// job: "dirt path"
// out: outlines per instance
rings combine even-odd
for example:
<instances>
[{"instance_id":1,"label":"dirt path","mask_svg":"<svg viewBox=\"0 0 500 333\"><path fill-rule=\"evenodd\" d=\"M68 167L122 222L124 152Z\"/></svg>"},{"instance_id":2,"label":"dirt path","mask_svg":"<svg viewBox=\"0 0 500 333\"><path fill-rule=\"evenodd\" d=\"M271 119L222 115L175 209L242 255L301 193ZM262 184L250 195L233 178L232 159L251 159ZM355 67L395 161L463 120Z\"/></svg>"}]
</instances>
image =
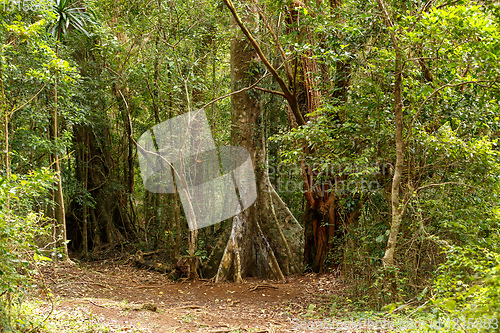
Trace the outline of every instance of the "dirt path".
<instances>
[{"instance_id":1,"label":"dirt path","mask_svg":"<svg viewBox=\"0 0 500 333\"><path fill-rule=\"evenodd\" d=\"M341 288L341 284L330 275L291 276L284 284L260 279L246 279L243 284L223 283L216 284L209 281L173 283L165 275L155 272L140 270L133 267L108 263L95 263L90 265L47 265L42 270L43 281L50 291L42 291L39 296L48 300L50 292L57 301L52 305L46 303L41 311L54 317L61 316L81 323L93 321L101 327L106 327L108 332L286 332L302 332L297 323L313 319L319 320L330 316L332 301ZM327 332L326 328L314 331Z\"/></svg>"}]
</instances>

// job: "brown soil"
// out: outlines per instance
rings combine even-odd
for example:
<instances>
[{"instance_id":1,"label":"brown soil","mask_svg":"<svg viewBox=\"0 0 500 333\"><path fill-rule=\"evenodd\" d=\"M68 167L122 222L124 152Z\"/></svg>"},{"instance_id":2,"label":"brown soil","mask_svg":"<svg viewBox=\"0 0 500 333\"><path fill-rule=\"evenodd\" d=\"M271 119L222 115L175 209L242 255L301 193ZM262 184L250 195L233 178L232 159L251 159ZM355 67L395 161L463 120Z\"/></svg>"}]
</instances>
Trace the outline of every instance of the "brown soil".
<instances>
[{"instance_id":1,"label":"brown soil","mask_svg":"<svg viewBox=\"0 0 500 333\"><path fill-rule=\"evenodd\" d=\"M39 282L40 287L38 297L53 301L45 303L45 313L66 313L72 316L93 316L111 332L119 331L144 332L301 332L296 323L329 317L333 310L332 306L342 287L341 283L331 275L288 276L286 283L252 278L246 279L243 284L227 283L216 283L206 280L191 282L172 282L163 274L108 262L101 262L88 265L52 264L42 267ZM327 329L313 330L327 333Z\"/></svg>"}]
</instances>

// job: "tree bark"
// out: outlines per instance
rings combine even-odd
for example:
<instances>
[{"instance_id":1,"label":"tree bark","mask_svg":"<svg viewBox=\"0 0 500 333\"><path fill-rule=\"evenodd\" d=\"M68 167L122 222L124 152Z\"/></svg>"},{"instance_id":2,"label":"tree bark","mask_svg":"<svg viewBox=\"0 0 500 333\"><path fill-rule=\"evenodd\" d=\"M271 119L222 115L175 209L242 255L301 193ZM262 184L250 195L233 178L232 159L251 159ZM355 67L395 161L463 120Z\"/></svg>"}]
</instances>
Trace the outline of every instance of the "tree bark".
<instances>
[{"instance_id":1,"label":"tree bark","mask_svg":"<svg viewBox=\"0 0 500 333\"><path fill-rule=\"evenodd\" d=\"M391 40L395 50L395 81L393 94L394 98L393 111L394 109L396 160L391 190L391 227L385 253L383 259L383 263L385 267L394 267L394 256L397 240L402 218L402 210L400 206L400 187L404 161L403 117L402 86L403 55L399 44L399 40L395 34L395 32L390 30ZM390 16L383 0L377 0L378 5L383 17L386 27L390 29L393 27Z\"/></svg>"},{"instance_id":2,"label":"tree bark","mask_svg":"<svg viewBox=\"0 0 500 333\"><path fill-rule=\"evenodd\" d=\"M347 227L358 215L353 211L346 212L340 203L340 199L343 194L337 192L339 181L335 175L325 174L328 180L319 182L320 174L304 161L301 165L304 189L304 195L306 202L304 217L304 265L315 272L324 272L330 269L337 269L341 267L345 242L345 235L347 231ZM320 72L318 63L310 49L297 58L294 71L298 74L294 81L297 101L300 112L304 115L315 113L321 105L322 98L319 87L318 80L315 76ZM309 1L301 2L296 0L289 7L289 12L287 16L288 33L297 33L303 39L299 42L316 43L308 27L300 25L300 13L297 7L309 6ZM347 101L348 69L347 65L339 62L335 74L335 83L336 89L334 97L339 105ZM304 158L315 155L314 149L304 146L303 151ZM341 3L335 3L335 7Z\"/></svg>"},{"instance_id":3,"label":"tree bark","mask_svg":"<svg viewBox=\"0 0 500 333\"><path fill-rule=\"evenodd\" d=\"M233 218L232 231L216 276L216 281L227 280L241 282L243 277L253 276L269 277L284 280L283 274L273 249L260 224L273 224L268 195L265 193L268 175L266 156L263 114L261 103L258 98L256 91L245 91L231 96L232 112L231 144L244 147L249 151L255 170L258 196L255 203L243 212ZM237 32L231 43L231 79L232 91L237 91L252 84L257 78L250 74L251 66L256 66L255 62L258 58L257 52L252 45L241 32ZM249 12L244 19L248 26L256 27L257 13L253 5L249 5ZM233 18L232 25L236 29L236 23Z\"/></svg>"},{"instance_id":4,"label":"tree bark","mask_svg":"<svg viewBox=\"0 0 500 333\"><path fill-rule=\"evenodd\" d=\"M394 101L395 130L396 160L391 190L391 227L385 253L383 259L384 266L389 267L394 266L394 256L397 240L402 218L402 210L400 206L400 186L403 169L404 157L403 122L403 115L401 95L402 82L401 65L401 54L397 52L396 57L395 74Z\"/></svg>"},{"instance_id":5,"label":"tree bark","mask_svg":"<svg viewBox=\"0 0 500 333\"><path fill-rule=\"evenodd\" d=\"M394 89L393 93L394 97L394 104L393 104L395 128L395 139L396 159L391 189L391 226L384 256L382 260L384 268L387 269L385 278L385 282L390 285L391 291L391 299L394 300L398 299L397 274L395 267L394 258L397 245L397 239L402 220L403 211L400 205L400 187L404 164L404 158L403 117L402 86L402 73L404 64L403 59L403 51L401 50L400 41L396 34L390 15L383 0L377 0L378 5L382 15L385 24L388 29L395 52L395 66L394 70L395 78Z\"/></svg>"}]
</instances>

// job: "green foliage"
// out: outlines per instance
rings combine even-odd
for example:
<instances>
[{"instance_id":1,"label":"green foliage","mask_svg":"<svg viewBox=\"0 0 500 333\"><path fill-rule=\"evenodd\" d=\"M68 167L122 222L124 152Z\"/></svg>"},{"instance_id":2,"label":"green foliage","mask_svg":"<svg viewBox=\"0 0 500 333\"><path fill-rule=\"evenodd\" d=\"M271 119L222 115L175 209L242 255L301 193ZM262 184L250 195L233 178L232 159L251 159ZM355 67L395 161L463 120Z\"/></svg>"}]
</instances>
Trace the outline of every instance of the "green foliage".
<instances>
[{"instance_id":1,"label":"green foliage","mask_svg":"<svg viewBox=\"0 0 500 333\"><path fill-rule=\"evenodd\" d=\"M499 221L500 216L497 212L489 222L490 229L487 236L479 236L475 241L471 239L474 245L453 246L449 245L444 248L447 260L437 270L433 288L434 296L432 304L436 307L435 316L437 318L446 316L458 320L465 328L475 332L499 332L500 328L498 324L500 320L500 252L498 246L500 242Z\"/></svg>"},{"instance_id":2,"label":"green foliage","mask_svg":"<svg viewBox=\"0 0 500 333\"><path fill-rule=\"evenodd\" d=\"M494 300L497 286L486 276L495 274L493 262L488 265L477 259L478 248L491 253L499 253L497 232L500 226L497 213L500 194L500 156L498 151L499 123L499 43L500 25L498 5L460 2L455 5L438 5L424 12L416 5L390 3L394 30L405 52L403 75L403 99L405 159L400 199L404 214L397 247L395 273L379 269L386 245L389 229L391 181L395 157L394 140L393 92L395 51L388 32L379 18L379 7L373 7L373 2L347 2L335 13L343 20L337 20L318 14L313 16L303 13L301 18L312 30L318 41L312 50L322 64L339 75L339 65L348 65L350 79L346 102L331 98L336 92L335 80L322 82L322 107L309 117L307 125L283 132L272 138L283 146L282 158L292 164L302 161L314 166L320 180L338 176L344 182L357 184L340 193L336 188L341 203L352 202L354 197L362 202L361 215L357 224L349 226L344 254L344 274L353 285L353 293L361 298L371 294L370 304L381 307L384 303L419 297L422 302L432 295L442 299L461 292L468 293L468 301L462 300L462 309L476 303L487 309L488 297ZM308 147L312 154L304 155L303 146ZM481 286L470 291L473 282ZM479 265L474 271L467 263ZM459 280L465 287L455 289ZM301 44L304 50L310 46ZM456 256L462 252L461 260Z\"/></svg>"},{"instance_id":3,"label":"green foliage","mask_svg":"<svg viewBox=\"0 0 500 333\"><path fill-rule=\"evenodd\" d=\"M10 130L12 134L10 145L12 162L12 170L22 173L49 165L44 157L49 153L57 152L61 155L65 153L72 140L70 131L66 127L60 130L61 134L57 142L50 141L47 134L49 129L49 111L52 106L52 86L54 71L59 74L59 108L67 123L71 125L82 121L82 108L72 97L78 93L78 87L81 82L81 77L73 61L63 59L67 55L65 47L61 47L60 55L55 53L55 41L47 32L45 28L49 17L45 12L28 12L21 16L15 16L12 12L5 16L0 29L0 37L12 40L2 45L1 52L2 80L4 97L3 106L4 110L11 118Z\"/></svg>"},{"instance_id":4,"label":"green foliage","mask_svg":"<svg viewBox=\"0 0 500 333\"><path fill-rule=\"evenodd\" d=\"M84 7L75 7L79 4L77 1L69 0L56 0L52 7L53 12L56 18L49 26L49 31L55 39L59 39L68 34L68 28L72 28L88 36L90 35L85 28L86 25L94 22L91 16Z\"/></svg>"},{"instance_id":5,"label":"green foliage","mask_svg":"<svg viewBox=\"0 0 500 333\"><path fill-rule=\"evenodd\" d=\"M252 91L260 97L266 114L259 122L272 137L269 153L271 180L297 217L304 211L300 161L312 166L318 183L339 179L335 208L349 213L359 206L360 218L350 225L338 220L345 237L343 252L331 252L328 263L342 262L344 277L352 284L355 303L367 307L398 309L407 299L437 307L435 316L450 316L476 319L498 313L500 283L499 238L500 157L498 145L500 129L499 108L500 5L465 1L387 1L394 28L386 28L375 1L343 1L341 6L331 7L328 1L312 1L296 10L297 20L289 24L290 1L259 1L261 26L255 34L263 50L284 78L285 63L292 67L304 57L317 61L318 71L311 74L321 94L321 107L307 117L307 125L290 130L285 104L279 96ZM0 293L16 294L27 281L24 274L30 262L48 258L32 243L43 230L43 214L52 204L45 193L52 183L49 154L64 155L62 170L69 216L75 216L72 229L79 233L86 220L90 247L100 248L101 243L134 244L149 250L165 247L170 258L178 235L183 242L188 237L183 215L181 229L174 226L173 197L146 193L141 183L139 166L133 163L133 193L125 188L130 137L125 113L130 113L134 139L156 123L200 106L230 92L229 51L232 34L228 14L220 2L179 1L143 2L91 1L95 16L78 1L59 0L48 10L2 12L1 39L2 118L8 119L9 156L14 174L8 182L2 167L0 227ZM403 93L405 160L400 199L404 214L396 251L396 267L385 269L380 267L390 229L390 194L395 158L393 100L395 51L388 32L396 33L404 52ZM210 105L206 111L217 147L231 144L231 105L229 97ZM216 260L215 245L230 223L201 231L196 255L204 262ZM58 142L49 141L55 72L58 76L58 111L62 118ZM277 84L268 78L258 84L265 89L279 90ZM252 74L262 75L262 62L252 59ZM238 3L238 12L247 10L244 4ZM275 34L263 33L270 26Z\"/></svg>"},{"instance_id":6,"label":"green foliage","mask_svg":"<svg viewBox=\"0 0 500 333\"><path fill-rule=\"evenodd\" d=\"M50 260L41 253L36 243L39 238L49 235L51 225L45 223L46 219L40 209L40 200L46 195L54 180L53 174L47 169L41 169L25 175L13 175L8 179L2 176L0 180L0 230L0 327L6 330L10 327L23 329L17 325L22 325L24 319L13 313L12 302L20 302L25 292L29 289L30 275L34 268L33 262Z\"/></svg>"}]
</instances>

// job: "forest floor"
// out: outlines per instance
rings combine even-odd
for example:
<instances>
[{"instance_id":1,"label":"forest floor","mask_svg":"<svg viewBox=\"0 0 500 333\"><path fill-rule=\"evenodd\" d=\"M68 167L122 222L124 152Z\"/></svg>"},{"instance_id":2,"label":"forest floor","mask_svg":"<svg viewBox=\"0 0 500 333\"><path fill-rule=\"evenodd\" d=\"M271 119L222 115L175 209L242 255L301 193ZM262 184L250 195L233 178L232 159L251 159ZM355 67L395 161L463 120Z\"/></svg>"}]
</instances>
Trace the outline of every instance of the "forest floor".
<instances>
[{"instance_id":1,"label":"forest floor","mask_svg":"<svg viewBox=\"0 0 500 333\"><path fill-rule=\"evenodd\" d=\"M163 274L116 263L103 261L89 264L48 264L40 269L38 290L32 292L34 301L33 312L40 317L49 317L44 324L58 332L216 332L332 332L359 332L352 329L338 328L330 330L328 319L333 312L343 313L337 302L344 287L332 274L319 275L291 276L283 283L260 279L245 279L244 283L214 283L208 280L189 282L172 282ZM319 323L319 329L306 328L306 323Z\"/></svg>"}]
</instances>

